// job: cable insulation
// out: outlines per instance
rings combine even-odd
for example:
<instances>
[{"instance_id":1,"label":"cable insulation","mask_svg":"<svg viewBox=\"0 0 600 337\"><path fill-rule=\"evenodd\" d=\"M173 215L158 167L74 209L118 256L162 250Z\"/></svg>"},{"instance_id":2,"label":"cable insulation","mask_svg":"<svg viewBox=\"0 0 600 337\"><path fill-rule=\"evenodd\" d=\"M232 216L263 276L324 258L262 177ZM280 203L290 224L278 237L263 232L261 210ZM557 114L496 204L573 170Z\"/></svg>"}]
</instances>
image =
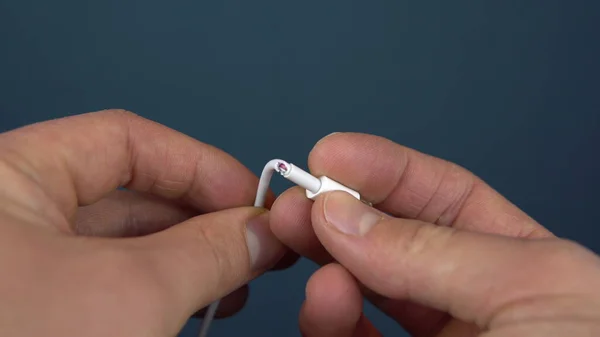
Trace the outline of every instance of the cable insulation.
<instances>
[{"instance_id":1,"label":"cable insulation","mask_svg":"<svg viewBox=\"0 0 600 337\"><path fill-rule=\"evenodd\" d=\"M283 175L283 172L288 172L287 170L292 168L292 165L283 160L273 159L266 164L261 174L254 203L254 207L264 207L269 188L270 182L274 173L277 172ZM221 300L217 300L209 305L204 317L202 323L198 337L207 337L209 328L213 320Z\"/></svg>"},{"instance_id":2,"label":"cable insulation","mask_svg":"<svg viewBox=\"0 0 600 337\"><path fill-rule=\"evenodd\" d=\"M283 160L277 159L272 159L264 167L260 177L255 198L254 207L264 207L270 184L273 175L276 171L285 178L304 188L308 198L314 200L317 196L330 191L344 191L349 193L358 199L362 200L359 193L325 176L318 178L296 166ZM203 320L198 337L207 337L209 328L213 320L221 300L217 300L209 305Z\"/></svg>"}]
</instances>

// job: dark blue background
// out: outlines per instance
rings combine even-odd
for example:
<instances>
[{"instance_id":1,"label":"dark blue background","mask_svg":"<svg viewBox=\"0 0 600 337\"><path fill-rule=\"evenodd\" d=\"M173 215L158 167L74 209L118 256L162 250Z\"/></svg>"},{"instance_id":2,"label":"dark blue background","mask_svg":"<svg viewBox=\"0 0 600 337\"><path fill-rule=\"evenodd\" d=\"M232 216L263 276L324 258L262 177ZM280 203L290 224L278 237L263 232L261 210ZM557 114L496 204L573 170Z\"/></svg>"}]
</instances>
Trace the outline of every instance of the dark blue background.
<instances>
[{"instance_id":1,"label":"dark blue background","mask_svg":"<svg viewBox=\"0 0 600 337\"><path fill-rule=\"evenodd\" d=\"M487 1L476 0L434 1L379 0L373 1L333 1L230 0L208 1L107 0L99 1L71 0L0 0L0 129L5 130L44 119L108 108L125 108L225 149L257 173L268 159L281 156L301 165L315 141L333 131L357 131L378 134L419 150L457 162L476 173L550 229L600 252L600 242L596 237L600 162L598 157L600 48L598 43L600 1L539 0ZM316 266L304 260L289 271L270 274L252 284L253 293L246 309L237 317L215 323L211 336L297 336L297 313L304 295L304 283ZM398 335L399 327L369 308L368 313L386 335ZM198 322L192 322L182 335L193 336ZM288 185L278 180L274 184L278 192Z\"/></svg>"}]
</instances>

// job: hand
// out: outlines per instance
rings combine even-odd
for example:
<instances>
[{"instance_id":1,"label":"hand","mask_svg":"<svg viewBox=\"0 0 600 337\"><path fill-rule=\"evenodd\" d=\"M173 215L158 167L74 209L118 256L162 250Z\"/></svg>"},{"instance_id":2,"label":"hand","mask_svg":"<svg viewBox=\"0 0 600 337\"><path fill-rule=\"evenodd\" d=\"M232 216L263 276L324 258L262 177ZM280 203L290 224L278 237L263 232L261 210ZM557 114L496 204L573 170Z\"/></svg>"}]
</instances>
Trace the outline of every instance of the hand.
<instances>
[{"instance_id":1,"label":"hand","mask_svg":"<svg viewBox=\"0 0 600 337\"><path fill-rule=\"evenodd\" d=\"M258 180L250 171L224 152L127 112L107 111L51 121L29 126L0 135L0 281L0 336L175 336L190 316L213 301L241 288L222 302L223 315L232 314L244 304L247 282L272 267L284 253L284 248L272 234L268 225L269 212L251 207ZM115 191L120 185L129 191Z\"/></svg>"},{"instance_id":2,"label":"hand","mask_svg":"<svg viewBox=\"0 0 600 337\"><path fill-rule=\"evenodd\" d=\"M524 336L596 336L600 334L600 262L597 256L577 244L557 238L472 174L455 165L400 146L380 137L357 134L335 134L319 142L310 155L309 165L313 174L329 176L361 192L364 198L375 203L373 209L342 192L327 193L312 204L299 188L292 188L279 197L272 209L271 224L273 232L291 248L324 266L313 275L307 284L306 299L300 314L300 327L304 337L380 336L379 332L362 314L363 295L415 337Z\"/></svg>"}]
</instances>

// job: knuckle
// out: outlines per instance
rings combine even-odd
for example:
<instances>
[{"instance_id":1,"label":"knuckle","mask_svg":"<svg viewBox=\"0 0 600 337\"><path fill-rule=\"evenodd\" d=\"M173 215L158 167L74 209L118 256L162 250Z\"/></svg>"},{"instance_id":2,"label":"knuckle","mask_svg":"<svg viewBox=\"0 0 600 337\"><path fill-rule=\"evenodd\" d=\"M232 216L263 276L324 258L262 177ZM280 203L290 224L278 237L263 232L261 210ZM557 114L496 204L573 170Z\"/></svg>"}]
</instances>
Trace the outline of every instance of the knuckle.
<instances>
[{"instance_id":1,"label":"knuckle","mask_svg":"<svg viewBox=\"0 0 600 337\"><path fill-rule=\"evenodd\" d=\"M419 256L432 251L433 250L438 251L449 242L456 231L452 228L445 227L427 224L425 223L416 223L410 226L401 226L407 233L401 236L404 238L403 243L404 246L403 251L407 259L412 259L412 257Z\"/></svg>"},{"instance_id":2,"label":"knuckle","mask_svg":"<svg viewBox=\"0 0 600 337\"><path fill-rule=\"evenodd\" d=\"M213 276L205 279L212 281L210 283L206 282L204 286L211 292L216 291L223 280L222 273L224 271L233 269L232 263L226 258L218 248L218 240L222 240L213 231L210 226L197 225L195 239L198 242L196 246L202 248L202 255L207 257L202 259L203 265L199 266L203 270Z\"/></svg>"},{"instance_id":3,"label":"knuckle","mask_svg":"<svg viewBox=\"0 0 600 337\"><path fill-rule=\"evenodd\" d=\"M416 276L422 268L422 263L434 259L446 249L455 236L456 230L446 227L439 226L417 221L398 220L396 219L386 227L393 229L394 233L387 233L385 241L391 245L389 250L385 255L392 256L393 263L382 261L385 265L378 266L377 270L383 270L384 274L378 275L385 289L396 296L404 297L419 291L423 286L422 282ZM389 267L394 264L394 268ZM399 221L403 223L396 223Z\"/></svg>"}]
</instances>

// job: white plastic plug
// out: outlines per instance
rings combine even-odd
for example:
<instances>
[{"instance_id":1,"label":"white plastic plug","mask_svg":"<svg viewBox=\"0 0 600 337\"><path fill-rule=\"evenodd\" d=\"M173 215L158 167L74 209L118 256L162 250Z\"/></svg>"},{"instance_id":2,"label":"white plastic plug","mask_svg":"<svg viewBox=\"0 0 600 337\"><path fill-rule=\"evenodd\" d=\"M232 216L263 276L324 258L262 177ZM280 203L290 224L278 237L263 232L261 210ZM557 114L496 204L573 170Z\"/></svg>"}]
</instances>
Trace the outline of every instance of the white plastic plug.
<instances>
[{"instance_id":1,"label":"white plastic plug","mask_svg":"<svg viewBox=\"0 0 600 337\"><path fill-rule=\"evenodd\" d=\"M327 192L338 191L344 191L350 194L359 200L361 200L360 194L356 191L326 176L322 176L318 178L314 176L295 165L284 161L275 159L268 167L275 167L275 170L279 172L283 177L297 184L305 189L307 198L314 200L320 195Z\"/></svg>"},{"instance_id":2,"label":"white plastic plug","mask_svg":"<svg viewBox=\"0 0 600 337\"><path fill-rule=\"evenodd\" d=\"M324 193L335 191L344 191L350 194L356 198L356 199L361 200L360 194L356 191L349 188L326 176L323 176L318 178L321 183L319 188L316 192L306 189L306 195L308 199L314 200L320 195Z\"/></svg>"}]
</instances>

